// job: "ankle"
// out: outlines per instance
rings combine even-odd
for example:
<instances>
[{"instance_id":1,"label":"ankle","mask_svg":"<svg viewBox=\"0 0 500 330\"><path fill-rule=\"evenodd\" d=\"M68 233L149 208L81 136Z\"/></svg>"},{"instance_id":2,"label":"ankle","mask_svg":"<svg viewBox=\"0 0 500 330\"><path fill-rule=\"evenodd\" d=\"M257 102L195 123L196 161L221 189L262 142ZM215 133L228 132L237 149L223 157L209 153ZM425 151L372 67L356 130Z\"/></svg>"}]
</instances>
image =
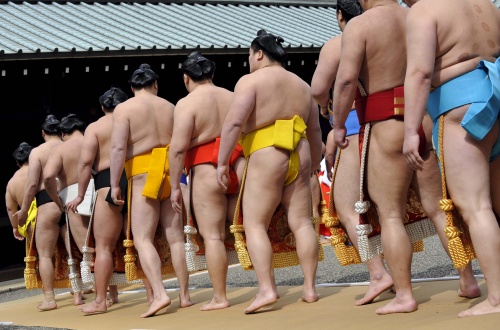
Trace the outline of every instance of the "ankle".
<instances>
[{"instance_id":1,"label":"ankle","mask_svg":"<svg viewBox=\"0 0 500 330\"><path fill-rule=\"evenodd\" d=\"M55 296L54 291L47 291L43 293L44 295L44 300L47 302L55 302Z\"/></svg>"}]
</instances>

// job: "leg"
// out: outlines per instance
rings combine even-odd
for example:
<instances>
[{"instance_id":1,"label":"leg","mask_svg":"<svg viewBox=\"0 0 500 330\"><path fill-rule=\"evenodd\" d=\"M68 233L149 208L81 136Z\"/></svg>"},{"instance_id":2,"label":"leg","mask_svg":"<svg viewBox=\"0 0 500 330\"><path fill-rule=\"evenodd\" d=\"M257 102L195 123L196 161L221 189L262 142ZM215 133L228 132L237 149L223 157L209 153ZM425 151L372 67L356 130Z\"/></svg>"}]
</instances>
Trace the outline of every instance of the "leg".
<instances>
[{"instance_id":1,"label":"leg","mask_svg":"<svg viewBox=\"0 0 500 330\"><path fill-rule=\"evenodd\" d=\"M311 211L310 178L311 167L310 160L307 156L309 153L309 144L303 139L298 146L301 161L299 174L293 183L285 187L281 203L285 209L287 215L289 227L294 235L296 242L297 253L304 276L304 280L302 300L309 303L317 301L319 297L316 292L315 281L318 262L318 244L317 237L311 222Z\"/></svg>"},{"instance_id":2,"label":"leg","mask_svg":"<svg viewBox=\"0 0 500 330\"><path fill-rule=\"evenodd\" d=\"M321 221L320 217L321 197L321 189L318 177L315 173L313 173L310 178L310 183L312 196L313 210L313 215L312 215L316 220L315 228L315 232L319 235L319 229Z\"/></svg>"},{"instance_id":3,"label":"leg","mask_svg":"<svg viewBox=\"0 0 500 330\"><path fill-rule=\"evenodd\" d=\"M490 165L490 182L491 196L493 205L493 209L500 225L500 155Z\"/></svg>"},{"instance_id":4,"label":"leg","mask_svg":"<svg viewBox=\"0 0 500 330\"><path fill-rule=\"evenodd\" d=\"M169 245L172 257L172 262L175 273L179 282L180 290L180 307L188 307L193 305L195 303L191 299L189 293L189 275L185 255L184 236L182 216L174 211L172 208L170 199L167 199L161 202L161 214L160 219L162 227L165 233L166 238Z\"/></svg>"},{"instance_id":5,"label":"leg","mask_svg":"<svg viewBox=\"0 0 500 330\"><path fill-rule=\"evenodd\" d=\"M70 232L73 239L80 252L84 245L84 241L86 237L89 223L89 217L80 215L71 211L68 211L68 218L70 225ZM76 306L84 304L85 297L84 296L84 292L75 292L73 295L74 305ZM80 276L80 268L77 264L77 271ZM67 246L67 250L71 248L70 246Z\"/></svg>"},{"instance_id":6,"label":"leg","mask_svg":"<svg viewBox=\"0 0 500 330\"><path fill-rule=\"evenodd\" d=\"M396 297L389 303L375 312L379 314L386 314L402 312L411 312L417 310L417 305L412 293L411 276L411 261L413 250L403 222L406 210L407 194L413 175L413 171L408 165L402 153L402 145L404 133L404 123L394 120L389 120L376 123L372 126L367 165L367 183L368 191L377 209L381 226L381 236L384 255L391 274L396 292Z\"/></svg>"},{"instance_id":7,"label":"leg","mask_svg":"<svg viewBox=\"0 0 500 330\"><path fill-rule=\"evenodd\" d=\"M192 209L197 220L197 224L204 241L207 266L209 275L213 288L214 295L211 301L199 309L204 311L227 308L229 305L226 294L226 282L228 267L227 253L224 242L225 238L225 227L227 204L227 196L222 192L213 178L215 175L215 169L213 165L209 164L203 164L195 166L192 171Z\"/></svg>"},{"instance_id":8,"label":"leg","mask_svg":"<svg viewBox=\"0 0 500 330\"><path fill-rule=\"evenodd\" d=\"M39 261L39 270L44 290L44 301L38 307L40 310L45 311L56 309L57 305L53 294L55 273L54 272L54 266L52 259L58 238L60 233L60 229L58 224L61 214L61 213L55 203L51 202L43 205L38 208L37 224L35 228L35 235L36 245Z\"/></svg>"},{"instance_id":9,"label":"leg","mask_svg":"<svg viewBox=\"0 0 500 330\"><path fill-rule=\"evenodd\" d=\"M105 198L109 188L101 188L99 192L94 211L93 228L93 233L95 242L96 252L94 268L95 282L95 289L96 293L94 301L79 308L83 313L91 313L106 312L108 307L107 298L107 290L114 268L113 251L115 250L120 233L122 229L123 221L123 217L120 210L121 206L115 206L108 203ZM109 287L110 291L109 294L112 303L118 303L118 294L116 285Z\"/></svg>"},{"instance_id":10,"label":"leg","mask_svg":"<svg viewBox=\"0 0 500 330\"><path fill-rule=\"evenodd\" d=\"M432 137L432 123L427 115L424 119L424 128L426 132L426 139L428 143L425 154L422 156L424 160L423 170L417 172L413 179L412 185L414 188L425 212L429 218L434 224L441 242L449 257L448 240L444 229L446 225L446 217L445 212L441 211L439 206L439 202L443 197L442 193L441 178L440 172L436 155L432 149L431 141ZM458 295L464 297L471 298L475 298L481 295L475 276L474 278L471 262L463 269L457 269L460 277Z\"/></svg>"},{"instance_id":11,"label":"leg","mask_svg":"<svg viewBox=\"0 0 500 330\"><path fill-rule=\"evenodd\" d=\"M500 253L500 228L492 209L490 189L489 160L491 149L498 136L498 125L494 125L492 129L482 141L477 141L466 134L459 124L464 112L464 106L447 114L445 118L445 124L443 141L445 168L449 193L455 205L459 210L468 226L478 261L485 277L488 291L487 299L471 308L460 313L460 317L500 312ZM473 181L469 176L464 176L463 173L474 173Z\"/></svg>"},{"instance_id":12,"label":"leg","mask_svg":"<svg viewBox=\"0 0 500 330\"><path fill-rule=\"evenodd\" d=\"M342 151L340 161L338 166L333 190L335 206L340 220L346 229L351 240L355 247L359 251L356 227L359 223L359 214L354 211L354 203L359 200L359 179L360 163L358 145L359 135L353 135L348 138L350 142L350 146ZM393 286L393 282L383 262L382 256L379 255L365 262L370 275L370 282L365 296L355 303L359 306L370 303L379 295Z\"/></svg>"},{"instance_id":13,"label":"leg","mask_svg":"<svg viewBox=\"0 0 500 330\"><path fill-rule=\"evenodd\" d=\"M288 163L288 154L272 148L264 148L255 153L250 157L242 202L244 230L245 230L247 248L259 283L259 291L253 302L245 309L245 313L252 313L265 306L273 304L277 301L277 289L274 283L272 265L272 248L267 232L272 216L280 202Z\"/></svg>"},{"instance_id":14,"label":"leg","mask_svg":"<svg viewBox=\"0 0 500 330\"><path fill-rule=\"evenodd\" d=\"M137 250L142 268L151 286L153 293L153 300L147 312L141 315L141 317L149 317L155 315L159 310L169 306L171 301L167 294L163 285L161 270L161 263L156 249L153 243L159 221L160 213L160 202L157 200L152 200L141 195L145 179L145 175L140 175L132 178L132 188L134 192L131 198L131 227L135 246Z\"/></svg>"}]
</instances>

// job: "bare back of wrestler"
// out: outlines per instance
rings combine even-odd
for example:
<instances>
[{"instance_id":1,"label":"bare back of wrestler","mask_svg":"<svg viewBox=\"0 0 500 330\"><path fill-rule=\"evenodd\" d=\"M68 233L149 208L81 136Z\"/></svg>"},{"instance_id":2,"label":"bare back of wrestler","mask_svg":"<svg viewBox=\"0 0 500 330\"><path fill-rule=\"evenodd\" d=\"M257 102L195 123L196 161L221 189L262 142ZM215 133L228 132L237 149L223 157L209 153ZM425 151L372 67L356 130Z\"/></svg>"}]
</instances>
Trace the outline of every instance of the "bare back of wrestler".
<instances>
[{"instance_id":1,"label":"bare back of wrestler","mask_svg":"<svg viewBox=\"0 0 500 330\"><path fill-rule=\"evenodd\" d=\"M377 210L382 229L381 234L384 253L396 291L396 298L375 312L381 314L416 311L417 305L411 292L411 268L412 247L402 221L406 215L406 195L411 184L415 189L425 212L435 225L443 245L447 249L447 239L443 230L445 222L444 213L440 211L437 203L439 199L439 173L436 160L430 152L431 146L431 122L428 116L421 122L425 136L425 170L419 172L415 177L413 168L408 165L402 152L404 136L404 123L401 116L397 119L390 116L384 119L371 121L370 141L366 166L367 190ZM404 85L406 62L405 24L408 10L392 0L366 0L360 2L366 11L363 15L352 19L343 32L342 52L340 64L334 91L334 108L339 110L334 115L335 143L343 149L347 146L344 123L359 81L367 95L393 90ZM470 266L461 272L461 295L474 297L480 294ZM385 31L383 36L376 31ZM370 109L375 112L379 109Z\"/></svg>"},{"instance_id":2,"label":"bare back of wrestler","mask_svg":"<svg viewBox=\"0 0 500 330\"><path fill-rule=\"evenodd\" d=\"M408 109L408 115L405 114L405 137L404 152L408 162L417 170L421 168L422 160L415 151L415 129L427 110L430 114L433 106L429 90L459 81L468 74L481 71L476 69L481 60L495 68L488 79L480 79L491 81L490 86L499 84L493 76L498 75L498 58L500 54L500 11L491 1L482 0L434 1L414 1L409 14L406 27L408 54L408 66L405 83L405 103ZM488 121L491 127L482 139L478 139L469 133L463 124L466 115L474 102L465 102L456 107L437 114L437 126L440 117L444 117L443 124L442 145L446 182L450 198L468 226L476 256L487 280L488 296L486 300L459 314L460 317L500 312L500 258L498 254L500 247L500 229L497 224L500 210L500 157L491 158L500 139L498 117ZM485 89L470 81L466 86L472 88L450 91L447 93L460 93L462 98L472 95ZM474 173L474 180L467 178L462 173Z\"/></svg>"},{"instance_id":3,"label":"bare back of wrestler","mask_svg":"<svg viewBox=\"0 0 500 330\"><path fill-rule=\"evenodd\" d=\"M408 9L402 7L394 0L366 0L360 2L365 10L364 14L352 19L344 30L342 37L341 59L334 89L334 109L339 110L334 112L334 141L341 148L345 148L349 143L345 138L346 131L343 124L354 100L358 78L368 95L387 90L403 85L406 66L406 54L404 25ZM406 197L413 175L413 170L406 163L402 153L402 137L404 133L404 125L401 120L389 119L383 121L372 123L369 153L367 164L367 190L376 206L382 228L381 235L384 252L397 294L411 291L411 285L408 265L411 259L412 248L403 225L403 217L406 211ZM406 300L401 309L408 311L416 310L416 302ZM396 268L402 259L406 257L404 271L397 273ZM406 251L396 258L391 259L393 251ZM394 246L389 246L391 238ZM341 109L346 109L345 116Z\"/></svg>"},{"instance_id":4,"label":"bare back of wrestler","mask_svg":"<svg viewBox=\"0 0 500 330\"><path fill-rule=\"evenodd\" d=\"M195 152L201 155L207 147L208 153L217 155L216 138L220 137L223 123L233 97L233 93L226 89L213 85L212 78L215 72L215 63L206 58L197 52L192 52L180 67L183 72L184 84L189 94L176 103L175 114L175 125L169 156L171 168L172 203L177 212L181 212L181 192L180 177L185 164L190 169L188 173L191 187L190 191L191 209L204 242L207 265L214 292L212 300L200 308L205 311L229 307L229 302L226 295L226 282L228 266L227 254L225 244L226 234L226 222L232 222L238 195L237 190L231 194L227 194L218 186L216 178L216 167L213 162L203 160L190 162L191 156L187 157L189 164L185 162L187 153ZM242 176L244 165L244 159L242 155L231 165L238 176L233 184L237 185Z\"/></svg>"},{"instance_id":5,"label":"bare back of wrestler","mask_svg":"<svg viewBox=\"0 0 500 330\"><path fill-rule=\"evenodd\" d=\"M113 113L113 125L111 137L110 171L111 191L111 196L115 204L124 204L123 198L126 193L121 191L119 184L125 161L144 154L150 153L156 148L166 148L170 143L173 127L174 104L158 96L158 77L146 63L134 72L129 82L135 95L116 107ZM169 195L165 197L161 196L167 185L169 191L168 173L162 172L165 179L161 179L158 196L151 198L142 195L149 173L138 174L131 177L131 188L133 192L129 201L131 212L131 228L134 239L134 244L138 252L141 264L153 291L153 300L147 312L140 317L148 317L154 315L161 309L170 305L171 301L164 289L162 279L160 258L153 244L154 236L159 223L164 230L171 251L173 265L181 287L181 304L191 304L188 294L188 272L185 258L183 225L180 217L172 208Z\"/></svg>"},{"instance_id":6,"label":"bare back of wrestler","mask_svg":"<svg viewBox=\"0 0 500 330\"><path fill-rule=\"evenodd\" d=\"M46 311L56 309L57 307L54 294L54 283L55 275L54 264L52 259L60 232L59 221L61 214L59 207L52 201L40 205L37 198L38 209L37 212L37 220L35 232L35 239L39 262L39 272L43 285L44 301L37 307L41 310ZM32 150L29 159L28 176L25 188L23 202L21 208L16 214L18 218L20 225L24 224L27 218L27 212L31 202L37 193L45 190L43 179L43 170L49 158L50 153L53 148L63 143L60 138L58 128L59 122L54 115L48 115L42 127L42 135L44 142Z\"/></svg>"},{"instance_id":7,"label":"bare back of wrestler","mask_svg":"<svg viewBox=\"0 0 500 330\"><path fill-rule=\"evenodd\" d=\"M89 222L89 216L80 214L69 210L65 210L65 205L67 201L62 201L57 193L68 187L78 183L78 162L83 139L83 131L86 124L77 118L73 113L66 117L62 118L59 126L63 143L52 149L50 155L43 172L45 189L50 197L60 208L62 212L67 212L69 227L65 226L62 227L62 234L66 237L68 229L69 230L80 252L84 244ZM74 292L73 299L75 305L80 305L84 303L83 292ZM70 244L66 238L65 240L66 248L68 252L72 250Z\"/></svg>"},{"instance_id":8,"label":"bare back of wrestler","mask_svg":"<svg viewBox=\"0 0 500 330\"><path fill-rule=\"evenodd\" d=\"M319 168L322 146L318 112L311 95L310 86L294 74L282 68L282 60L271 60L265 52L280 52L282 39L266 33L255 38L249 53L250 74L241 77L235 88L234 96L229 113L225 120L221 137L221 147L217 172L218 179L221 186L223 176L227 174L227 162L229 158L229 152L233 150L240 135L244 136L273 124L278 120L289 120L298 115L307 125L307 139L300 139L294 151L273 147L262 148L252 153L249 159L242 204L244 224L248 250L259 282L259 293L245 312L251 313L278 300L278 292L273 279L272 264L272 251L267 231L272 216L278 205L282 204L288 218L288 223L296 239L297 251L304 276L303 301L313 302L318 299L315 289L315 276L318 259L317 236L311 223L310 210L310 178L312 171ZM291 153L298 151L300 159L298 174L294 181L285 185ZM263 51L263 43L268 49Z\"/></svg>"}]
</instances>

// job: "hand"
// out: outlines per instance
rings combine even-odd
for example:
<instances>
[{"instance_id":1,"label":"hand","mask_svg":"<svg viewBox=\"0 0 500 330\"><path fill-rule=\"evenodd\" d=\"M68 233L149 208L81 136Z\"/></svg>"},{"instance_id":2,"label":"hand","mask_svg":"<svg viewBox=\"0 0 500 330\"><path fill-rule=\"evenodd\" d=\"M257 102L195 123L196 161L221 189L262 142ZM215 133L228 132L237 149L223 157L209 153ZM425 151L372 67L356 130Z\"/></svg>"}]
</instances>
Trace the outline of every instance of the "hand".
<instances>
[{"instance_id":1,"label":"hand","mask_svg":"<svg viewBox=\"0 0 500 330\"><path fill-rule=\"evenodd\" d=\"M328 180L332 181L333 174L332 169L333 171L333 165L326 157L325 159L325 172L327 176Z\"/></svg>"},{"instance_id":2,"label":"hand","mask_svg":"<svg viewBox=\"0 0 500 330\"><path fill-rule=\"evenodd\" d=\"M66 205L66 209L69 210L73 211L74 213L78 213L77 208L83 201L84 198L79 196L77 196L77 197Z\"/></svg>"},{"instance_id":3,"label":"hand","mask_svg":"<svg viewBox=\"0 0 500 330\"><path fill-rule=\"evenodd\" d=\"M329 114L328 107L320 107L320 111L321 117L322 115L325 119L329 119Z\"/></svg>"},{"instance_id":4,"label":"hand","mask_svg":"<svg viewBox=\"0 0 500 330\"><path fill-rule=\"evenodd\" d=\"M14 238L21 241L25 239L24 238L23 236L19 234L18 228L16 227L17 228L13 228L13 232Z\"/></svg>"},{"instance_id":5,"label":"hand","mask_svg":"<svg viewBox=\"0 0 500 330\"><path fill-rule=\"evenodd\" d=\"M343 127L335 127L334 130L334 141L337 146L341 149L343 149L347 148L349 144L349 140L346 139L346 137L347 131L345 126L341 126Z\"/></svg>"},{"instance_id":6,"label":"hand","mask_svg":"<svg viewBox=\"0 0 500 330\"><path fill-rule=\"evenodd\" d=\"M170 199L171 199L172 207L177 213L181 213L182 211L182 193L180 188L176 188L171 190L171 194Z\"/></svg>"},{"instance_id":7,"label":"hand","mask_svg":"<svg viewBox=\"0 0 500 330\"><path fill-rule=\"evenodd\" d=\"M405 134L404 142L403 147L403 153L409 165L415 170L422 170L423 168L424 161L421 157L419 153L420 138L418 134L419 133L415 133L410 135Z\"/></svg>"},{"instance_id":8,"label":"hand","mask_svg":"<svg viewBox=\"0 0 500 330\"><path fill-rule=\"evenodd\" d=\"M26 211L23 211L23 209L21 209L14 213L13 217L17 217L18 221L18 225L23 227L26 222L27 218L28 215Z\"/></svg>"},{"instance_id":9,"label":"hand","mask_svg":"<svg viewBox=\"0 0 500 330\"><path fill-rule=\"evenodd\" d=\"M126 202L122 199L121 192L121 188L119 187L112 187L111 190L111 197L113 201L116 205L124 205L125 203Z\"/></svg>"},{"instance_id":10,"label":"hand","mask_svg":"<svg viewBox=\"0 0 500 330\"><path fill-rule=\"evenodd\" d=\"M321 106L320 104L320 114L326 119L330 120L330 111L334 110L332 109L332 105L333 107L332 101L333 100L329 99L327 106Z\"/></svg>"},{"instance_id":11,"label":"hand","mask_svg":"<svg viewBox=\"0 0 500 330\"><path fill-rule=\"evenodd\" d=\"M222 188L224 192L226 192L228 188L229 178L229 166L227 165L218 165L216 172L218 186Z\"/></svg>"},{"instance_id":12,"label":"hand","mask_svg":"<svg viewBox=\"0 0 500 330\"><path fill-rule=\"evenodd\" d=\"M66 212L66 209L64 204L62 200L59 197L58 201L53 201L55 202L59 209L62 213Z\"/></svg>"}]
</instances>

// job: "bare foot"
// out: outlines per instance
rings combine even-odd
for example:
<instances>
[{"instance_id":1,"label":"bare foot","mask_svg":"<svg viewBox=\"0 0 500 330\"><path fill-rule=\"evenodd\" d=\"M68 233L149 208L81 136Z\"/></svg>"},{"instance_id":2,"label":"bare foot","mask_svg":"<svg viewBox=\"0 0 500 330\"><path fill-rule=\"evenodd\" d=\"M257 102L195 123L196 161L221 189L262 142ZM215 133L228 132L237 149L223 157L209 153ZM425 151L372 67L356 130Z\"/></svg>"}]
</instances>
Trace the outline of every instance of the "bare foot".
<instances>
[{"instance_id":1,"label":"bare foot","mask_svg":"<svg viewBox=\"0 0 500 330\"><path fill-rule=\"evenodd\" d=\"M217 299L214 297L210 302L204 305L199 309L202 311L208 311L222 309L229 307L230 305L228 300L224 298L225 299Z\"/></svg>"},{"instance_id":2,"label":"bare foot","mask_svg":"<svg viewBox=\"0 0 500 330\"><path fill-rule=\"evenodd\" d=\"M180 307L183 308L192 306L196 303L193 301L192 301L189 295L189 294L186 296L179 295L180 303Z\"/></svg>"},{"instance_id":3,"label":"bare foot","mask_svg":"<svg viewBox=\"0 0 500 330\"><path fill-rule=\"evenodd\" d=\"M57 305L55 301L51 301L49 302L45 301L36 307L41 311L48 311L52 310L57 309Z\"/></svg>"},{"instance_id":4,"label":"bare foot","mask_svg":"<svg viewBox=\"0 0 500 330\"><path fill-rule=\"evenodd\" d=\"M396 297L390 302L386 305L376 310L376 314L383 315L395 313L407 313L415 311L418 309L416 302L413 298L413 297L404 301L403 300Z\"/></svg>"},{"instance_id":5,"label":"bare foot","mask_svg":"<svg viewBox=\"0 0 500 330\"><path fill-rule=\"evenodd\" d=\"M107 312L107 303L98 303L94 300L88 304L86 304L79 308L79 310L87 315L98 314Z\"/></svg>"},{"instance_id":6,"label":"bare foot","mask_svg":"<svg viewBox=\"0 0 500 330\"><path fill-rule=\"evenodd\" d=\"M256 295L255 299L254 300L249 307L245 309L245 314L249 314L254 313L261 308L266 307L264 306L269 306L277 302L277 298L274 292L272 292L272 293L266 296L261 295L260 293Z\"/></svg>"},{"instance_id":7,"label":"bare foot","mask_svg":"<svg viewBox=\"0 0 500 330\"><path fill-rule=\"evenodd\" d=\"M86 298L84 297L82 292L78 292L73 295L73 304L76 306L81 305L85 303L84 301Z\"/></svg>"},{"instance_id":8,"label":"bare foot","mask_svg":"<svg viewBox=\"0 0 500 330\"><path fill-rule=\"evenodd\" d=\"M154 301L153 302L147 312L141 315L142 318L150 317L155 315L158 311L169 306L171 304L171 300L167 295L166 298L162 300Z\"/></svg>"},{"instance_id":9,"label":"bare foot","mask_svg":"<svg viewBox=\"0 0 500 330\"><path fill-rule=\"evenodd\" d=\"M364 297L356 302L356 305L359 306L372 303L375 298L381 294L381 293L390 289L393 287L393 283L392 279L390 275L386 273L382 278L378 279L371 279L369 283L368 289Z\"/></svg>"},{"instance_id":10,"label":"bare foot","mask_svg":"<svg viewBox=\"0 0 500 330\"><path fill-rule=\"evenodd\" d=\"M111 301L112 304L117 303L119 303L118 292L116 286L110 286L107 295L107 299Z\"/></svg>"},{"instance_id":11,"label":"bare foot","mask_svg":"<svg viewBox=\"0 0 500 330\"><path fill-rule=\"evenodd\" d=\"M473 282L475 283L468 284L464 283L460 283L460 288L458 291L458 295L461 297L472 299L481 296L481 292L479 286L477 285L477 281Z\"/></svg>"},{"instance_id":12,"label":"bare foot","mask_svg":"<svg viewBox=\"0 0 500 330\"><path fill-rule=\"evenodd\" d=\"M304 302L311 303L315 302L319 300L319 297L316 292L314 287L310 289L308 289L305 287L304 286L301 300Z\"/></svg>"},{"instance_id":13,"label":"bare foot","mask_svg":"<svg viewBox=\"0 0 500 330\"><path fill-rule=\"evenodd\" d=\"M499 313L500 311L500 305L494 306L493 307L487 299L482 302L476 305L471 308L461 312L458 316L460 317L464 317L480 315L492 313Z\"/></svg>"},{"instance_id":14,"label":"bare foot","mask_svg":"<svg viewBox=\"0 0 500 330\"><path fill-rule=\"evenodd\" d=\"M152 304L154 300L154 296L153 292L151 288L146 288L146 291L147 299L150 306Z\"/></svg>"},{"instance_id":15,"label":"bare foot","mask_svg":"<svg viewBox=\"0 0 500 330\"><path fill-rule=\"evenodd\" d=\"M107 299L105 300L109 301L110 305L108 305L108 307L112 305L112 304L119 303L118 295L117 293L115 294L111 293L107 293Z\"/></svg>"},{"instance_id":16,"label":"bare foot","mask_svg":"<svg viewBox=\"0 0 500 330\"><path fill-rule=\"evenodd\" d=\"M314 294L310 294L306 295L304 293L301 299L304 302L309 303L313 303L319 300L319 296L314 292Z\"/></svg>"}]
</instances>

